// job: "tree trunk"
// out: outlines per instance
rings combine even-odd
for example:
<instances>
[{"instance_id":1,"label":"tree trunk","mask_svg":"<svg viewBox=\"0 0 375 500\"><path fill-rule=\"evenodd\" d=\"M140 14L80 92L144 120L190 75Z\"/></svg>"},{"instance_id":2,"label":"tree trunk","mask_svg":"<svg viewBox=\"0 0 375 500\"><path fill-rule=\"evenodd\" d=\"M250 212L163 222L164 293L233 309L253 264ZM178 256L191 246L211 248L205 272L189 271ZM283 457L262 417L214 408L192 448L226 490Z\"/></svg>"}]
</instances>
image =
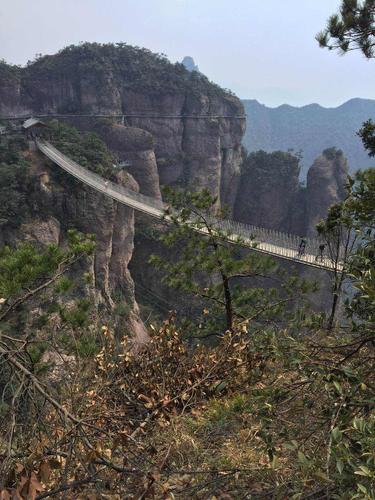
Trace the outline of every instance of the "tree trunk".
<instances>
[{"instance_id":1,"label":"tree trunk","mask_svg":"<svg viewBox=\"0 0 375 500\"><path fill-rule=\"evenodd\" d=\"M328 330L332 330L333 326L334 326L336 313L337 309L339 296L339 292L337 291L335 291L333 296L333 300L331 309L331 313L329 318L327 326Z\"/></svg>"},{"instance_id":2,"label":"tree trunk","mask_svg":"<svg viewBox=\"0 0 375 500\"><path fill-rule=\"evenodd\" d=\"M340 295L341 293L344 280L344 274L342 271L341 273L335 272L335 279L333 289L333 298L330 316L328 321L327 328L328 330L332 330L334 326L336 317L337 310L338 308Z\"/></svg>"},{"instance_id":3,"label":"tree trunk","mask_svg":"<svg viewBox=\"0 0 375 500\"><path fill-rule=\"evenodd\" d=\"M224 266L218 254L219 252L219 246L212 233L211 227L207 224L207 228L211 238L211 242L214 249L216 255L216 259L218 267L222 281L224 293L225 308L226 318L226 329L232 332L233 330L233 312L232 299L229 282L228 276L226 275Z\"/></svg>"},{"instance_id":4,"label":"tree trunk","mask_svg":"<svg viewBox=\"0 0 375 500\"><path fill-rule=\"evenodd\" d=\"M227 277L227 276L222 273L221 272L223 282L224 294L225 299L226 321L226 329L232 332L233 330L233 320L232 299L229 285L229 281Z\"/></svg>"}]
</instances>

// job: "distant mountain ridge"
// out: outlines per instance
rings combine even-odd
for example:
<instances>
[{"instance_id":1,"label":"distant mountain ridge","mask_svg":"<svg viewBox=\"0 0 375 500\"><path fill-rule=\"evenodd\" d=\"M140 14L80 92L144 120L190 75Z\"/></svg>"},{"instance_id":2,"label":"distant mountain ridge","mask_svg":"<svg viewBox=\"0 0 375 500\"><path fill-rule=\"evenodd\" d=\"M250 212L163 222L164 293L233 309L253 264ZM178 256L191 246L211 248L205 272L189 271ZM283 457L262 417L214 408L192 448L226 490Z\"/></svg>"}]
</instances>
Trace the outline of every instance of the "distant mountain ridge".
<instances>
[{"instance_id":1,"label":"distant mountain ridge","mask_svg":"<svg viewBox=\"0 0 375 500\"><path fill-rule=\"evenodd\" d=\"M342 149L349 162L350 172L375 165L375 160L369 158L360 139L356 134L363 122L370 118L375 119L375 100L354 98L335 108L325 108L315 103L300 107L296 107L285 104L273 109L262 104L255 100L242 100L247 116L247 129L243 141L244 146L250 151L264 150L270 152L278 150L285 151L292 149L297 152L302 150L301 173L301 178L305 178L308 169L323 150L333 147Z\"/></svg>"}]
</instances>

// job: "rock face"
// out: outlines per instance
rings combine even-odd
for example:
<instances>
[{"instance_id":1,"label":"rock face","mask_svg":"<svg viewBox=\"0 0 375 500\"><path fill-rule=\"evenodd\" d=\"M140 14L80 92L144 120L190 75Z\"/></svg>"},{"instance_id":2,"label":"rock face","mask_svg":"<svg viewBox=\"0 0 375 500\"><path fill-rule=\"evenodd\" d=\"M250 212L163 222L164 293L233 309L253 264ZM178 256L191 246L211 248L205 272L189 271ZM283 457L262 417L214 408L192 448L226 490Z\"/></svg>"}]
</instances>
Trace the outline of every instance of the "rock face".
<instances>
[{"instance_id":1,"label":"rock face","mask_svg":"<svg viewBox=\"0 0 375 500\"><path fill-rule=\"evenodd\" d=\"M314 232L316 224L327 215L327 211L330 206L343 200L347 194L345 188L348 172L348 163L341 150L331 148L323 152L315 161L308 172L307 179L306 202L306 232L310 234Z\"/></svg>"},{"instance_id":2,"label":"rock face","mask_svg":"<svg viewBox=\"0 0 375 500\"><path fill-rule=\"evenodd\" d=\"M348 163L341 150L332 148L324 151L314 162L308 171L307 178L307 185L304 194L305 208L305 222L303 234L308 236L316 234L316 225L325 217L330 206L343 200L346 195L346 191L345 187L348 173ZM329 310L332 302L332 295L331 291L332 287L331 277L326 273L322 271L317 272L308 268L303 270L303 276L310 281L318 281L320 285L319 291L312 296L311 301L312 305L319 311L323 309Z\"/></svg>"},{"instance_id":3,"label":"rock face","mask_svg":"<svg viewBox=\"0 0 375 500\"><path fill-rule=\"evenodd\" d=\"M35 241L43 246L52 244L57 245L60 243L61 227L60 223L55 217L50 217L44 220L35 219L31 222L21 225L20 231L25 241Z\"/></svg>"},{"instance_id":4,"label":"rock face","mask_svg":"<svg viewBox=\"0 0 375 500\"><path fill-rule=\"evenodd\" d=\"M348 162L341 151L332 148L323 152L314 162L308 171L306 188L299 184L299 170L298 159L291 154L279 152L267 153L263 151L249 154L244 163L244 169L237 194L234 212L235 219L248 223L307 237L316 236L316 226L327 214L329 207L345 198L345 187L348 171ZM308 281L320 283L320 290L310 296L310 303L318 312L329 308L332 300L330 278L327 272L300 266L297 271ZM289 265L284 262L285 268Z\"/></svg>"},{"instance_id":5,"label":"rock face","mask_svg":"<svg viewBox=\"0 0 375 500\"><path fill-rule=\"evenodd\" d=\"M159 176L154 149L154 140L152 135L144 130L134 127L126 127L119 124L99 124L95 129L110 149L117 157L119 161L119 165L123 165L127 172L131 174L137 182L141 193L157 199L161 199Z\"/></svg>"},{"instance_id":6,"label":"rock face","mask_svg":"<svg viewBox=\"0 0 375 500\"><path fill-rule=\"evenodd\" d=\"M77 115L77 126L86 128L82 114L124 115L124 125L141 129L151 134L155 141L154 156L151 149L136 152L127 150L126 140L120 145L120 135L138 134L142 132L116 131L109 137L119 153L126 155L134 166L131 172L139 182L143 192L152 192L152 185L145 186L142 171L152 172L151 184L156 185L155 159L161 184L168 184L189 187L208 187L218 198L218 203L232 203L234 198L241 160L241 143L245 128L244 110L241 101L210 82L200 73L187 71L182 64L173 65L163 58L147 51L120 44L115 45L84 44L78 47L68 47L56 55L43 57L25 68L19 69L17 86L12 95L12 106L8 104L8 92L0 96L0 114L43 114L65 113ZM0 88L4 85L0 76Z\"/></svg>"},{"instance_id":7,"label":"rock face","mask_svg":"<svg viewBox=\"0 0 375 500\"><path fill-rule=\"evenodd\" d=\"M0 61L0 114L5 116L19 113L23 111L21 103L21 87L20 70L16 67L8 65L2 61Z\"/></svg>"},{"instance_id":8,"label":"rock face","mask_svg":"<svg viewBox=\"0 0 375 500\"><path fill-rule=\"evenodd\" d=\"M147 95L146 108L150 114L166 115L171 118L132 118L127 120L130 124L144 129L151 133L155 139L155 151L161 185L165 184L193 189L207 187L218 199L219 203L225 204L231 202L238 178L241 161L241 142L244 129L244 121L236 117L242 114L242 109L238 100L231 96L220 97L213 95L188 93L161 96L158 100ZM143 109L145 98L138 95L138 105L136 98L132 100L133 112L138 108ZM208 115L212 117L208 119L204 117Z\"/></svg>"},{"instance_id":9,"label":"rock face","mask_svg":"<svg viewBox=\"0 0 375 500\"><path fill-rule=\"evenodd\" d=\"M281 152L267 153L263 151L249 154L245 160L234 208L234 218L242 222L301 235L316 235L315 230L316 224L322 219L326 217L328 209L331 205L344 199L346 193L345 188L348 172L348 163L341 150L331 149L325 151L315 161L308 172L306 188L299 183L299 160L291 154Z\"/></svg>"},{"instance_id":10,"label":"rock face","mask_svg":"<svg viewBox=\"0 0 375 500\"><path fill-rule=\"evenodd\" d=\"M298 204L299 184L298 178L299 172L298 158L288 153L278 152L270 154L261 151L250 155L244 160L244 167L234 207L234 218L240 222L249 223L262 227L289 232L294 232L297 225L295 212Z\"/></svg>"},{"instance_id":11,"label":"rock face","mask_svg":"<svg viewBox=\"0 0 375 500\"><path fill-rule=\"evenodd\" d=\"M54 243L64 245L68 228L73 228L85 233L94 233L96 237L96 249L95 256L87 270L94 279L84 292L90 296L97 308L111 312L120 297L129 307L129 314L127 324L137 342L143 342L148 335L139 317L138 305L135 300L134 285L128 266L133 253L134 241L134 211L79 183L49 163L34 151L28 155L32 166L32 173L29 182L27 201L29 208L28 215L24 223L17 229L1 228L0 241L10 243L21 240L30 241L43 245ZM120 171L117 175L117 182L133 190L138 191L138 185L130 175Z\"/></svg>"}]
</instances>

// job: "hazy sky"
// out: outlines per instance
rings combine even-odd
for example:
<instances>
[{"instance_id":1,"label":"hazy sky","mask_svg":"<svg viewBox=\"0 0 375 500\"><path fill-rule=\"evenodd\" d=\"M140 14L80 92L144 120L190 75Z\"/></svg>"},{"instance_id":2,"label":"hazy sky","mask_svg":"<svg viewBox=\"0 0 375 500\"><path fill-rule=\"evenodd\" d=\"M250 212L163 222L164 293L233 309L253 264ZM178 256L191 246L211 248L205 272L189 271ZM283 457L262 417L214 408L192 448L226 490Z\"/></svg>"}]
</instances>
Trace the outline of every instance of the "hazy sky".
<instances>
[{"instance_id":1,"label":"hazy sky","mask_svg":"<svg viewBox=\"0 0 375 500\"><path fill-rule=\"evenodd\" d=\"M316 102L326 106L336 106L353 97L375 98L375 62L367 61L357 52L341 58L337 53L320 49L313 36L324 27L327 17L338 9L341 0L0 0L0 57L11 63L24 64L37 53L53 53L66 45L83 41L113 42L122 41L166 54L171 61L181 60L186 55L193 56L201 71L221 86L232 89L239 97L254 99L271 106L287 103L298 105Z\"/></svg>"}]
</instances>

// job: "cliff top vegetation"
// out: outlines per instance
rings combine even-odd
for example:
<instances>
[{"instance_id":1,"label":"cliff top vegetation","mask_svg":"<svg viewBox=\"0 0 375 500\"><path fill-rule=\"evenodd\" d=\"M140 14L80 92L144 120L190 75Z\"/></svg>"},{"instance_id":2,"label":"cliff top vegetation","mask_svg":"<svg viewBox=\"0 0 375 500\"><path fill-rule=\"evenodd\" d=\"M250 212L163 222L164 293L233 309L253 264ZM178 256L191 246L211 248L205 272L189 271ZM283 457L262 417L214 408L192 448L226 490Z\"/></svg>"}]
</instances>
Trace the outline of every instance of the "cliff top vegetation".
<instances>
[{"instance_id":1,"label":"cliff top vegetation","mask_svg":"<svg viewBox=\"0 0 375 500\"><path fill-rule=\"evenodd\" d=\"M75 128L56 120L49 121L49 132L51 141L59 150L84 167L89 169L98 174L108 178L113 178L116 171L114 167L115 160L114 157L105 144L96 133L91 132L81 133Z\"/></svg>"},{"instance_id":2,"label":"cliff top vegetation","mask_svg":"<svg viewBox=\"0 0 375 500\"><path fill-rule=\"evenodd\" d=\"M15 65L8 64L5 60L1 59L0 62L0 79L4 80L7 78L12 78L19 77L20 71L20 67Z\"/></svg>"},{"instance_id":3,"label":"cliff top vegetation","mask_svg":"<svg viewBox=\"0 0 375 500\"><path fill-rule=\"evenodd\" d=\"M252 178L262 177L260 178L278 182L282 179L287 179L293 177L298 177L300 170L300 159L299 155L291 152L276 151L269 153L262 150L249 153L245 150L242 169L243 175L247 175ZM277 172L277 177L274 176Z\"/></svg>"},{"instance_id":4,"label":"cliff top vegetation","mask_svg":"<svg viewBox=\"0 0 375 500\"><path fill-rule=\"evenodd\" d=\"M232 95L230 91L222 88L207 79L203 74L196 72L190 72L180 63L172 64L164 54L158 54L144 48L134 47L125 43L91 43L85 42L78 45L69 45L54 55L45 55L37 54L35 59L28 62L24 69L9 65L4 62L1 63L0 71L22 70L24 78L47 78L53 76L58 78L62 76L68 75L74 78L83 78L90 79L100 85L112 78L126 88L137 90L146 90L152 93L165 92L188 91L220 96L222 97Z\"/></svg>"}]
</instances>

